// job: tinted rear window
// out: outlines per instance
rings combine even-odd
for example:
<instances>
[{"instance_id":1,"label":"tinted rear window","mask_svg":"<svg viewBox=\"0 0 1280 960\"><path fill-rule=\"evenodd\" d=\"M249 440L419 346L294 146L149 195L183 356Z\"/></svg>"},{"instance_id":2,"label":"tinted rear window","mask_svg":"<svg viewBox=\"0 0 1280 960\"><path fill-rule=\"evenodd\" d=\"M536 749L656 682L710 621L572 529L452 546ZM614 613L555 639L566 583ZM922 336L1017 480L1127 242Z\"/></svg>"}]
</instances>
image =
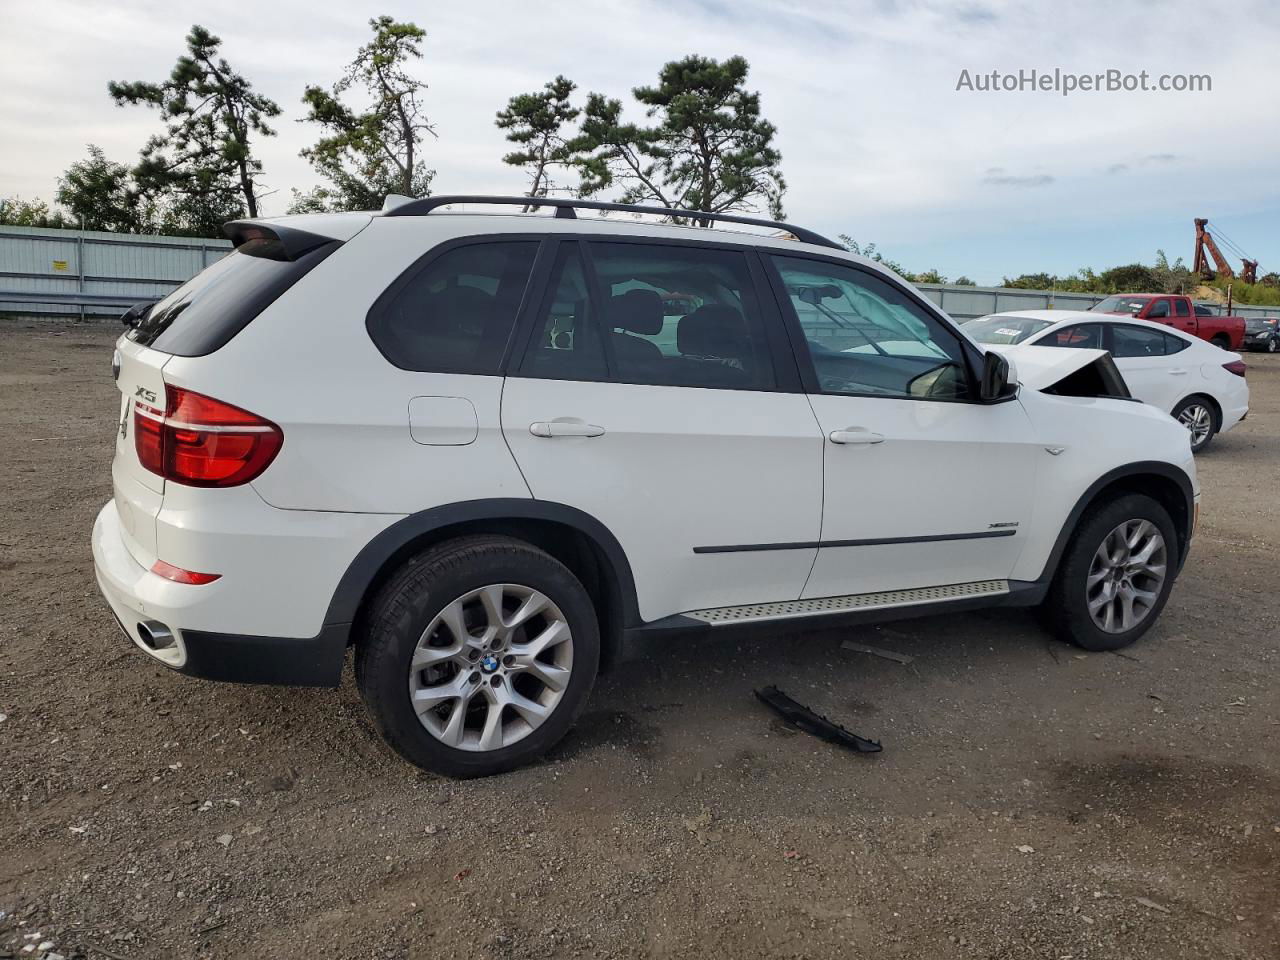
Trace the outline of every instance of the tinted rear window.
<instances>
[{"instance_id":1,"label":"tinted rear window","mask_svg":"<svg viewBox=\"0 0 1280 960\"><path fill-rule=\"evenodd\" d=\"M267 244L257 240L249 242L209 267L154 305L137 326L128 333L129 339L162 352L182 356L203 356L220 348L339 245L337 241L314 249L294 262L255 255L261 244L263 253L273 253Z\"/></svg>"}]
</instances>

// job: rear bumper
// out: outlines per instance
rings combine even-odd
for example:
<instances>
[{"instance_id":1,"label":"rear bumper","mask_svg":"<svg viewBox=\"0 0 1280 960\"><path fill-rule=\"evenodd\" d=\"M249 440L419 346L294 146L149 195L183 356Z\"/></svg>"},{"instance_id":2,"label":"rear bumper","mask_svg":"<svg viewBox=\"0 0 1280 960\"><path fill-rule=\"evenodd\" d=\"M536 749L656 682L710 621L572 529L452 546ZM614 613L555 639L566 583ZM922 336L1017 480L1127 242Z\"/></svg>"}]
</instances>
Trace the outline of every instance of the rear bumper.
<instances>
[{"instance_id":1,"label":"rear bumper","mask_svg":"<svg viewBox=\"0 0 1280 960\"><path fill-rule=\"evenodd\" d=\"M335 687L340 680L350 624L324 624L314 637L296 638L214 632L185 626L214 620L219 610L235 609L238 599L223 581L197 586L174 583L150 572L135 561L122 540L119 515L114 501L106 503L95 520L91 538L97 584L124 633L146 656L180 673L220 681Z\"/></svg>"},{"instance_id":2,"label":"rear bumper","mask_svg":"<svg viewBox=\"0 0 1280 960\"><path fill-rule=\"evenodd\" d=\"M1246 417L1249 409L1247 399L1242 403L1237 403L1233 405L1224 407L1222 413L1222 423L1219 431L1225 433L1234 427Z\"/></svg>"}]
</instances>

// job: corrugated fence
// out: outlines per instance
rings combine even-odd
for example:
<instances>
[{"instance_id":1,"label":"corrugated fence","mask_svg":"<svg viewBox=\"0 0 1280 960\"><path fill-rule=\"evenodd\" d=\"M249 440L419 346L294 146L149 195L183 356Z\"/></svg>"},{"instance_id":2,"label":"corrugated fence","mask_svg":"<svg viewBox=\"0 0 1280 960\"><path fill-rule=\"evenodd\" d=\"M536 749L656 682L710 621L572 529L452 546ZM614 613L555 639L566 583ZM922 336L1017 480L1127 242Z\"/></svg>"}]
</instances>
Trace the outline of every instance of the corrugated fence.
<instances>
[{"instance_id":1,"label":"corrugated fence","mask_svg":"<svg viewBox=\"0 0 1280 960\"><path fill-rule=\"evenodd\" d=\"M60 317L115 318L136 301L159 299L232 249L230 241L179 237L129 235L103 232L0 226L0 314L36 314Z\"/></svg>"},{"instance_id":2,"label":"corrugated fence","mask_svg":"<svg viewBox=\"0 0 1280 960\"><path fill-rule=\"evenodd\" d=\"M1108 295L1008 288L990 288L918 283L917 288L949 315L960 321L995 313L1019 310L1055 309L1060 310L1087 310ZM1233 314L1240 316L1280 316L1280 307L1249 307L1238 305L1233 307ZM1217 315L1223 312L1222 305L1209 301L1197 301L1208 307Z\"/></svg>"},{"instance_id":3,"label":"corrugated fence","mask_svg":"<svg viewBox=\"0 0 1280 960\"><path fill-rule=\"evenodd\" d=\"M0 226L0 314L36 314L56 317L115 318L136 301L160 298L232 249L230 241ZM919 289L950 315L961 321L988 314L1019 309L1086 310L1104 296L1037 290L920 284ZM1243 316L1280 316L1280 308L1240 307L1234 311ZM1205 303L1219 313L1217 304Z\"/></svg>"}]
</instances>

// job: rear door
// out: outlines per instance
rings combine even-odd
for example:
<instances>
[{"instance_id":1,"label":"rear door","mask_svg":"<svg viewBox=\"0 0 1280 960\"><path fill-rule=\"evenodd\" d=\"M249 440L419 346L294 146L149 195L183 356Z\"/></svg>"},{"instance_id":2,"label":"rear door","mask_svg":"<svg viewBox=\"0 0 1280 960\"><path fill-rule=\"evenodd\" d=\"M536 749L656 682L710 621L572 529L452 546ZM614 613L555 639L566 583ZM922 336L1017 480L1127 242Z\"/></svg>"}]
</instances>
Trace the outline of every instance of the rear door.
<instances>
[{"instance_id":1,"label":"rear door","mask_svg":"<svg viewBox=\"0 0 1280 960\"><path fill-rule=\"evenodd\" d=\"M1173 298L1174 315L1169 325L1180 331L1194 335L1196 330L1197 322L1193 315L1188 299L1181 297Z\"/></svg>"},{"instance_id":2,"label":"rear door","mask_svg":"<svg viewBox=\"0 0 1280 960\"><path fill-rule=\"evenodd\" d=\"M813 562L821 523L822 439L769 299L760 295L757 267L747 251L704 244L613 239L560 241L543 294L525 319L527 346L503 389L502 430L535 497L566 504L597 518L617 537L633 569L641 616L650 621L683 611L798 598Z\"/></svg>"},{"instance_id":3,"label":"rear door","mask_svg":"<svg viewBox=\"0 0 1280 960\"><path fill-rule=\"evenodd\" d=\"M1167 412L1172 411L1174 404L1187 393L1192 370L1176 354L1169 356L1169 344L1186 344L1181 339L1156 330L1131 324L1117 323L1108 326L1109 342L1108 347L1132 394L1139 399Z\"/></svg>"}]
</instances>

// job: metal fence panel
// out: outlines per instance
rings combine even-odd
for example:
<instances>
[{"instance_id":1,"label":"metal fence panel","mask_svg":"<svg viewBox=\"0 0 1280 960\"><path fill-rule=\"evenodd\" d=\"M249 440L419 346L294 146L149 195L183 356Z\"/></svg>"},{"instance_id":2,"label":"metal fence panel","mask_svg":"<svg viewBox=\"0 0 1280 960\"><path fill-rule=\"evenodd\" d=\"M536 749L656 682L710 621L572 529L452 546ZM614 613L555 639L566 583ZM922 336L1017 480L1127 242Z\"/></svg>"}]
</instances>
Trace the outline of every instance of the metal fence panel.
<instances>
[{"instance_id":1,"label":"metal fence panel","mask_svg":"<svg viewBox=\"0 0 1280 960\"><path fill-rule=\"evenodd\" d=\"M16 313L63 317L114 317L123 311L117 304L162 297L232 249L229 240L119 234L107 232L0 226L0 313ZM48 294L48 301L36 301L35 294ZM5 293L23 296L6 300Z\"/></svg>"},{"instance_id":2,"label":"metal fence panel","mask_svg":"<svg viewBox=\"0 0 1280 960\"><path fill-rule=\"evenodd\" d=\"M1054 291L975 287L933 284L918 284L918 289L948 314L960 322L989 314L1019 310L1087 310L1108 295ZM1280 316L1280 307L1245 306L1237 304L1233 306L1233 314L1246 317ZM1224 306L1210 301L1196 301L1220 316L1224 311Z\"/></svg>"}]
</instances>

